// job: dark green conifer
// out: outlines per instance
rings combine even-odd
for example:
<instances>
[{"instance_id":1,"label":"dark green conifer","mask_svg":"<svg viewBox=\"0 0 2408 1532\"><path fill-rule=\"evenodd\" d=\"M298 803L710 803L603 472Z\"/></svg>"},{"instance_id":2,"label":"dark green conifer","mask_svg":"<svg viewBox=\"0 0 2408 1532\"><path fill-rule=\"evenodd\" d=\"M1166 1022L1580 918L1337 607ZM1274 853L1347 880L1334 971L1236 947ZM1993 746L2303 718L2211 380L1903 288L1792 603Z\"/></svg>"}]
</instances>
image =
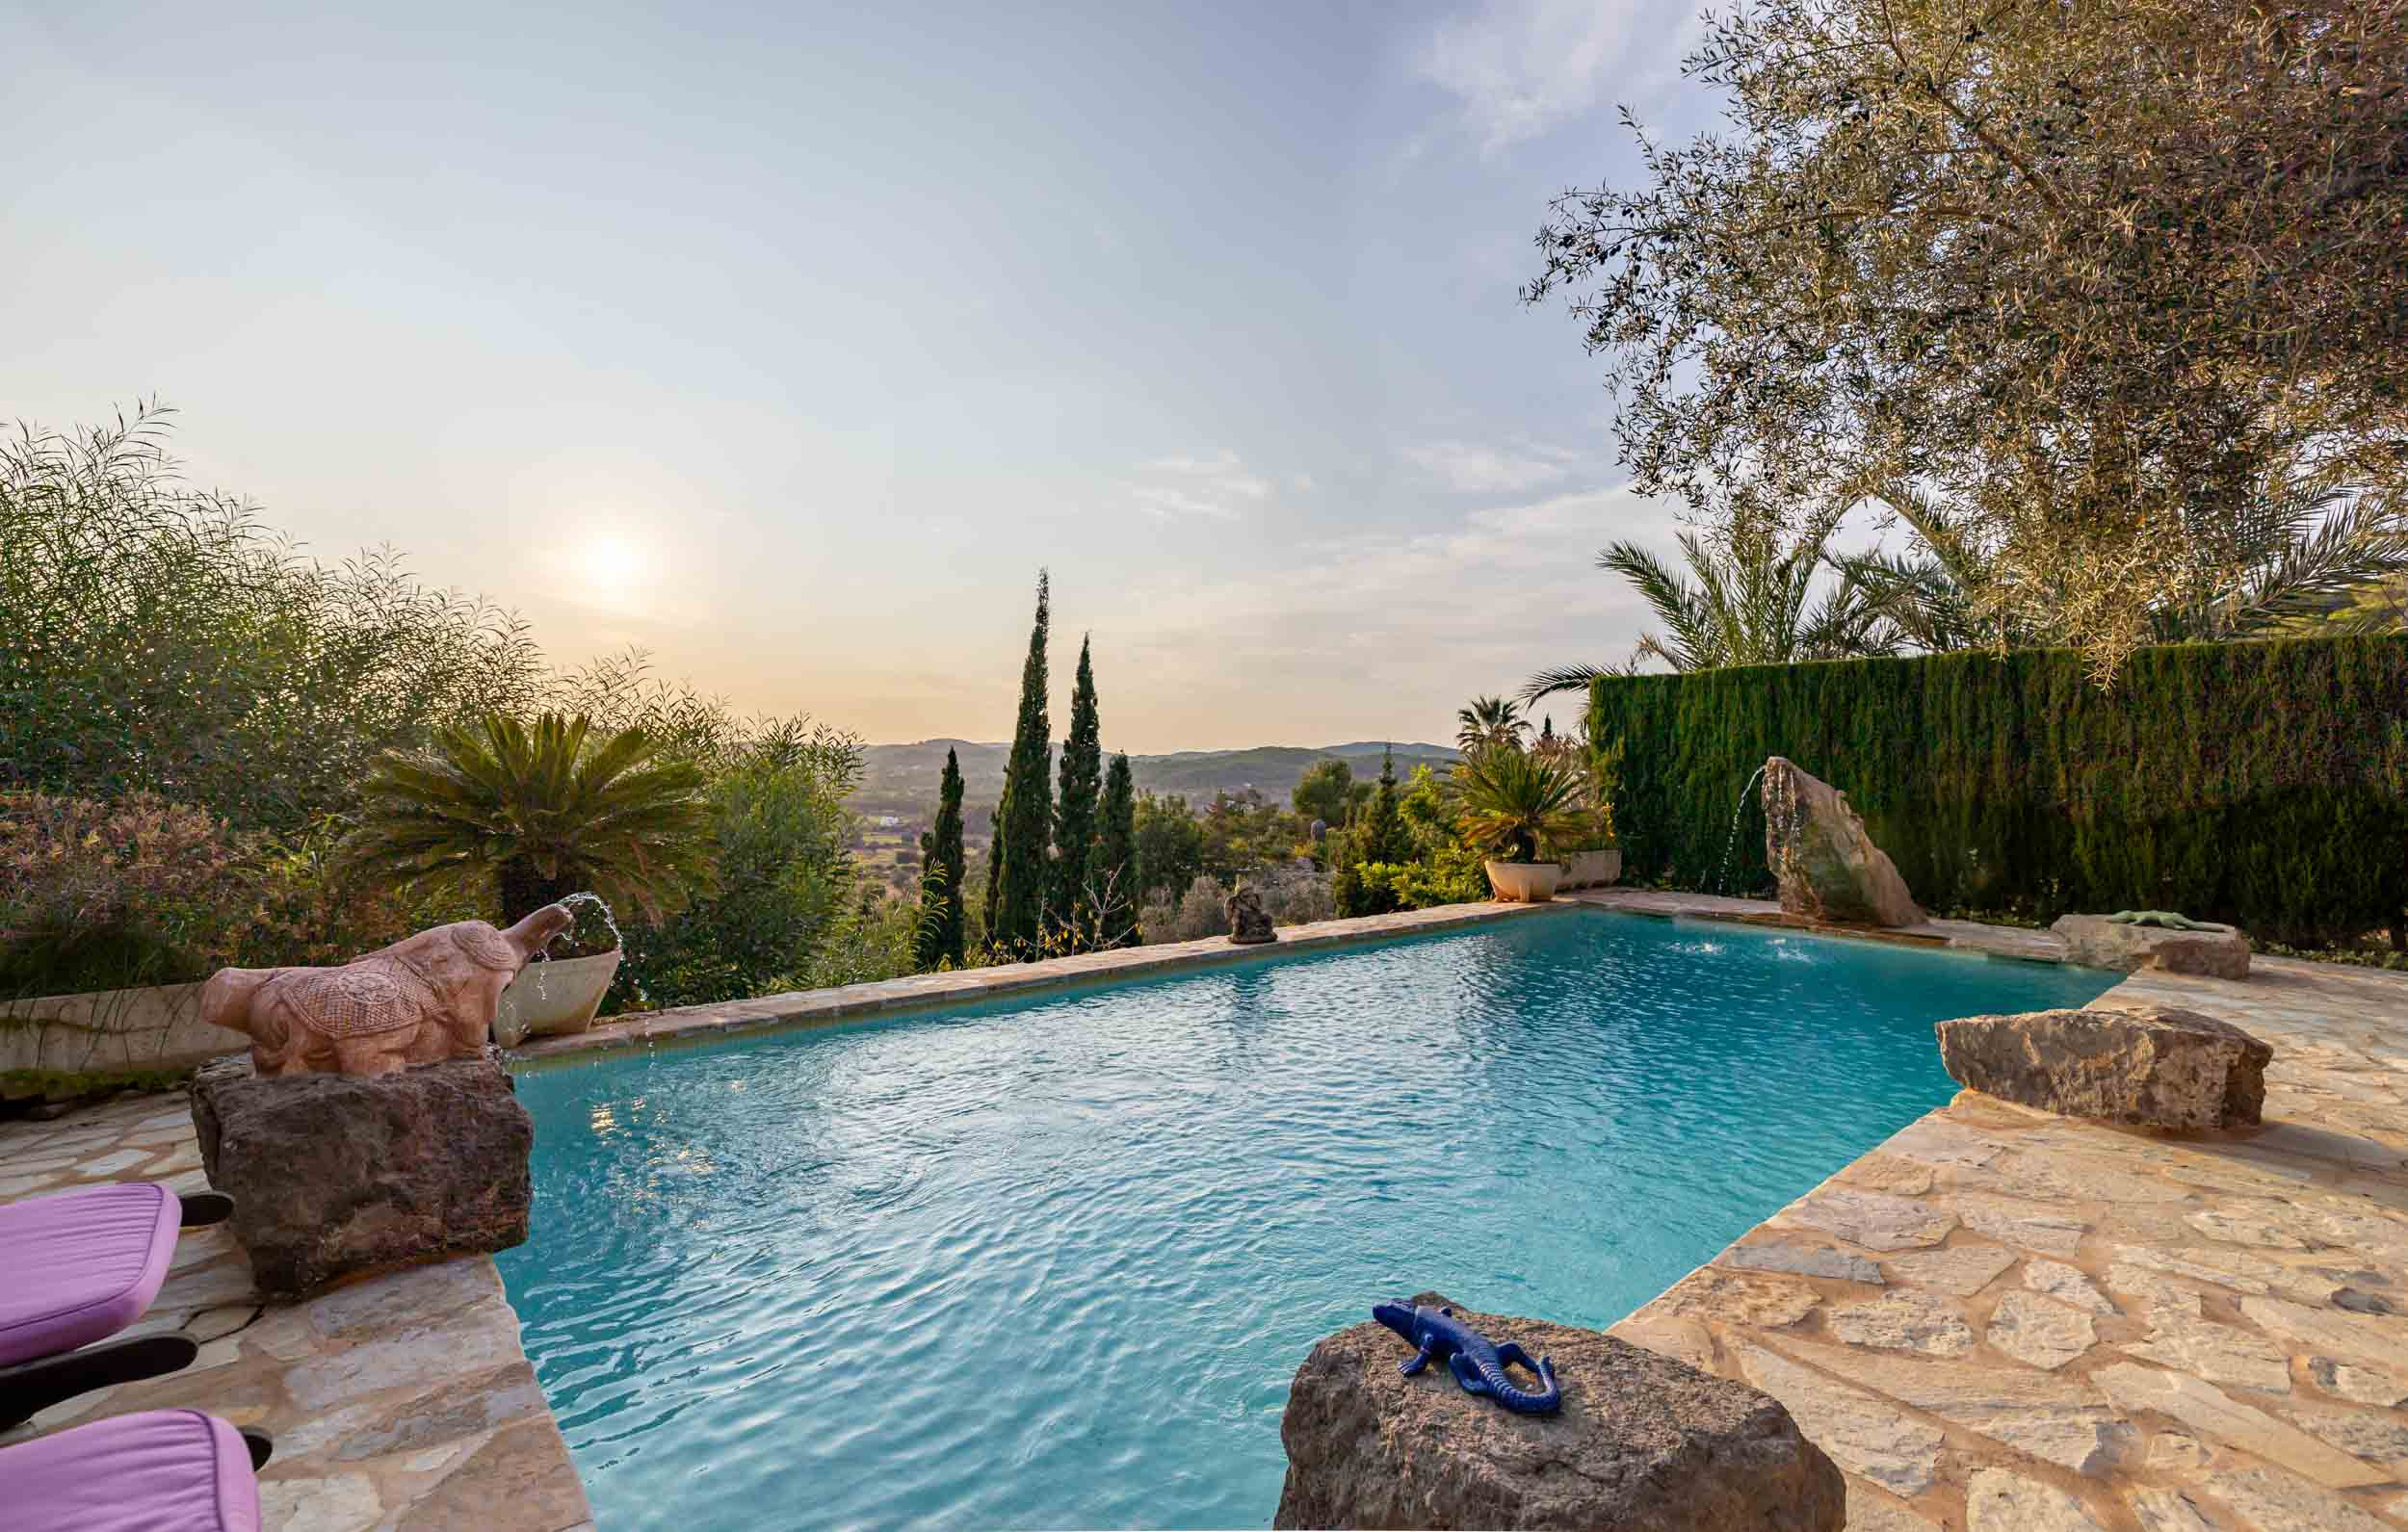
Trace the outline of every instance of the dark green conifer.
<instances>
[{"instance_id":1,"label":"dark green conifer","mask_svg":"<svg viewBox=\"0 0 2408 1532\"><path fill-rule=\"evenodd\" d=\"M1092 876L1095 887L1110 897L1103 916L1107 947L1133 946L1138 926L1139 872L1137 863L1133 772L1126 753L1113 757L1104 787Z\"/></svg>"},{"instance_id":2,"label":"dark green conifer","mask_svg":"<svg viewBox=\"0 0 2408 1532\"><path fill-rule=\"evenodd\" d=\"M997 914L997 898L1001 886L1001 863L1003 847L1001 807L1000 803L989 811L990 832L988 864L982 905L982 928L986 946L993 947Z\"/></svg>"},{"instance_id":3,"label":"dark green conifer","mask_svg":"<svg viewBox=\"0 0 2408 1532\"><path fill-rule=\"evenodd\" d=\"M1060 788L1054 821L1054 915L1083 941L1093 938L1093 892L1089 890L1102 772L1099 719L1088 641L1083 639L1066 739L1060 767Z\"/></svg>"},{"instance_id":4,"label":"dark green conifer","mask_svg":"<svg viewBox=\"0 0 2408 1532\"><path fill-rule=\"evenodd\" d=\"M1034 961L1046 929L1051 878L1048 854L1053 819L1047 656L1050 617L1049 578L1040 570L1034 621L1024 667L1018 718L1000 806L990 942L1000 952Z\"/></svg>"},{"instance_id":5,"label":"dark green conifer","mask_svg":"<svg viewBox=\"0 0 2408 1532\"><path fill-rule=\"evenodd\" d=\"M1394 770L1392 750L1383 753L1383 766L1372 803L1363 820L1360 834L1364 860L1378 863L1400 863L1412 860L1410 842L1399 809L1398 782Z\"/></svg>"},{"instance_id":6,"label":"dark green conifer","mask_svg":"<svg viewBox=\"0 0 2408 1532\"><path fill-rule=\"evenodd\" d=\"M925 837L920 920L916 935L915 957L919 970L931 970L947 960L958 968L965 960L966 920L963 898L966 859L964 852L962 814L963 783L955 750L949 750L940 785L940 803L931 833Z\"/></svg>"}]
</instances>

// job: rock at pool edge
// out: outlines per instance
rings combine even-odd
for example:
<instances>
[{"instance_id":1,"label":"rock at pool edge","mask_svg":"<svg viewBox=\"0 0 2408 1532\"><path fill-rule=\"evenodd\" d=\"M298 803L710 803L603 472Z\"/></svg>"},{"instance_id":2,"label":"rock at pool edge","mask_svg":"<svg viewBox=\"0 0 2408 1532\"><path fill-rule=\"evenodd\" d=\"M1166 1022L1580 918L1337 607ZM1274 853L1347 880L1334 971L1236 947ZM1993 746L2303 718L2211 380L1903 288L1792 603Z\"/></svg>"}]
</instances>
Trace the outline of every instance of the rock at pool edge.
<instances>
[{"instance_id":1,"label":"rock at pool edge","mask_svg":"<svg viewBox=\"0 0 2408 1532\"><path fill-rule=\"evenodd\" d=\"M1563 1409L1553 1416L1520 1416L1463 1391L1442 1365L1406 1379L1396 1368L1410 1355L1397 1336L1369 1319L1320 1341L1296 1375L1280 1434L1290 1462L1273 1527L1646 1528L1653 1532L1838 1532L1845 1519L1845 1482L1834 1463L1804 1438L1783 1406L1764 1392L1594 1331L1474 1312L1453 1304L1461 1318L1499 1344L1510 1339L1552 1361L1563 1392ZM1451 1307L1446 1297L1423 1292L1412 1303Z\"/></svg>"},{"instance_id":2,"label":"rock at pool edge","mask_svg":"<svg viewBox=\"0 0 2408 1532\"><path fill-rule=\"evenodd\" d=\"M2066 944L2066 962L2131 973L2143 969L2239 980L2248 977L2252 948L2246 936L2231 925L2210 924L2203 929L2187 930L2119 922L2101 915L2065 915L2050 927Z\"/></svg>"},{"instance_id":3,"label":"rock at pool edge","mask_svg":"<svg viewBox=\"0 0 2408 1532\"><path fill-rule=\"evenodd\" d=\"M2060 1010L1964 1018L1935 1024L1944 1067L1961 1085L2000 1099L2074 1117L2178 1131L2256 1126L2261 1120L2271 1047L2238 1027L2200 1013L2153 1005L2137 1011Z\"/></svg>"},{"instance_id":4,"label":"rock at pool edge","mask_svg":"<svg viewBox=\"0 0 2408 1532\"><path fill-rule=\"evenodd\" d=\"M346 1275L440 1257L510 1249L527 1238L531 1195L532 1119L515 1098L510 1077L491 1053L371 1077L310 1073L264 1078L253 1076L249 1056L237 1055L202 1069L191 1086L196 1133L211 1185L234 1198L231 1230L249 1257L260 1290L276 1298L307 1294Z\"/></svg>"}]
</instances>

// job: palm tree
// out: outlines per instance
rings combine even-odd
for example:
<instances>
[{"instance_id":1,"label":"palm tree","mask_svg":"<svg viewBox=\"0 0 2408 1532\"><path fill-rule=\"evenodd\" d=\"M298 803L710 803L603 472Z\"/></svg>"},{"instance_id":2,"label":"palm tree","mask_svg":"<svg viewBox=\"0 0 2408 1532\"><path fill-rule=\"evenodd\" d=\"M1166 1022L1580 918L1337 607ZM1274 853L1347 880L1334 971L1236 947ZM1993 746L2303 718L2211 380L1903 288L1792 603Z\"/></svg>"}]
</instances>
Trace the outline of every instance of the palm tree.
<instances>
[{"instance_id":1,"label":"palm tree","mask_svg":"<svg viewBox=\"0 0 2408 1532\"><path fill-rule=\"evenodd\" d=\"M2217 572L2182 599L2153 611L2151 637L2160 642L2231 640L2297 628L2305 620L2329 619L2342 631L2395 631L2399 608L2379 598L2386 584L2408 572L2408 514L2379 496L2334 485L2317 477L2287 473L2277 478L2226 532L2211 562Z\"/></svg>"},{"instance_id":2,"label":"palm tree","mask_svg":"<svg viewBox=\"0 0 2408 1532\"><path fill-rule=\"evenodd\" d=\"M1568 764L1535 752L1491 745L1471 750L1454 770L1459 834L1474 846L1513 862L1535 862L1541 842L1577 835L1584 825L1579 804L1583 784L1581 774Z\"/></svg>"},{"instance_id":3,"label":"palm tree","mask_svg":"<svg viewBox=\"0 0 2408 1532\"><path fill-rule=\"evenodd\" d=\"M1906 526L1918 546L1910 553L1895 554L1876 548L1861 554L1837 556L1828 560L1845 580L1852 580L1865 593L1865 599L1911 646L1931 653L1977 647L2020 648L2041 641L2031 624L2015 610L1980 602L1976 595L1993 561L1986 550L1959 517L1929 494L1907 486L1880 493L1875 498Z\"/></svg>"},{"instance_id":4,"label":"palm tree","mask_svg":"<svg viewBox=\"0 0 2408 1532\"><path fill-rule=\"evenodd\" d=\"M634 728L591 739L589 716L545 713L530 728L514 717L489 713L473 726L440 729L425 755L386 754L372 770L365 786L367 805L344 850L350 863L401 886L487 885L497 896L505 925L570 893L588 889L658 921L709 874L701 768L688 759L664 757L648 736Z\"/></svg>"},{"instance_id":5,"label":"palm tree","mask_svg":"<svg viewBox=\"0 0 2408 1532\"><path fill-rule=\"evenodd\" d=\"M1517 702L1495 696L1476 696L1471 704L1458 710L1458 745L1467 752L1493 745L1518 747L1528 725Z\"/></svg>"},{"instance_id":6,"label":"palm tree","mask_svg":"<svg viewBox=\"0 0 2408 1532\"><path fill-rule=\"evenodd\" d=\"M1785 549L1767 531L1736 532L1724 546L1710 547L1692 532L1677 536L1693 582L1635 542L1619 541L1599 553L1598 565L1632 581L1665 630L1642 636L1632 661L1621 666L1570 665L1540 672L1528 679L1520 697L1527 705L1557 692L1584 689L1600 676L1631 674L1641 658L1656 658L1680 672L1750 664L1771 664L1895 652L1898 636L1886 614L1872 607L1862 580L1843 567L1837 584L1813 597L1833 523L1819 520Z\"/></svg>"},{"instance_id":7,"label":"palm tree","mask_svg":"<svg viewBox=\"0 0 2408 1532\"><path fill-rule=\"evenodd\" d=\"M2224 641L2270 635L2331 616L2343 631L2378 631L2399 627L2398 608L2368 597L2408 570L2408 527L2382 503L2287 469L2270 474L2261 493L2238 517L2200 517L2206 575L2182 596L2152 609L2147 635L2151 642ZM1928 493L1910 487L1883 490L1874 497L1908 529L1916 546L1904 555L1874 550L1828 561L1863 588L1867 602L1913 646L1932 653L1977 647L2025 647L2059 640L2049 619L2060 594L2045 587L2007 593L2009 600L1981 600L1992 553L1959 516Z\"/></svg>"}]
</instances>

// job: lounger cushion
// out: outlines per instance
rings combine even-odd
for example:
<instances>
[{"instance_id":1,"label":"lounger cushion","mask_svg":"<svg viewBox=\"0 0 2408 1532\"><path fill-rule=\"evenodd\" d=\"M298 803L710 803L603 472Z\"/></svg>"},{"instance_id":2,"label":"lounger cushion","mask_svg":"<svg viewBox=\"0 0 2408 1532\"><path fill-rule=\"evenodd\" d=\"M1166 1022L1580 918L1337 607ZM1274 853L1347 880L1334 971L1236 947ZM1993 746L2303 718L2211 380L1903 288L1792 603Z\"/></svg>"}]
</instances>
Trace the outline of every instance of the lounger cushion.
<instances>
[{"instance_id":1,"label":"lounger cushion","mask_svg":"<svg viewBox=\"0 0 2408 1532\"><path fill-rule=\"evenodd\" d=\"M56 1354L101 1339L127 1326L148 1307L164 1281L176 1244L180 1200L163 1184L132 1182L107 1184L0 1206L0 1268L10 1275L0 1285L0 1366Z\"/></svg>"},{"instance_id":2,"label":"lounger cushion","mask_svg":"<svg viewBox=\"0 0 2408 1532\"><path fill-rule=\"evenodd\" d=\"M257 1484L245 1444L233 1425L195 1410L165 1410L109 1417L0 1450L0 1485L6 1485L6 1524L13 1532L260 1532L261 1517Z\"/></svg>"}]
</instances>

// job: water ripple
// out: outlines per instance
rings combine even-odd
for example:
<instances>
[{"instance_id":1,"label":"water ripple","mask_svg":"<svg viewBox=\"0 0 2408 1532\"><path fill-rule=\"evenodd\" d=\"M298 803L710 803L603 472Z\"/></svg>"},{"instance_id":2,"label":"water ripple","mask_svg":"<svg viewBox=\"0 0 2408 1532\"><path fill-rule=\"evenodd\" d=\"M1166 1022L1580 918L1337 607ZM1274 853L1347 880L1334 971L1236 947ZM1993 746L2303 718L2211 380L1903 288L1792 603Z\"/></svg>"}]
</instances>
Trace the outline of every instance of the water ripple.
<instances>
[{"instance_id":1,"label":"water ripple","mask_svg":"<svg viewBox=\"0 0 2408 1532\"><path fill-rule=\"evenodd\" d=\"M2109 975L1801 936L1585 913L910 1019L562 1068L519 1082L538 1126L534 1234L501 1260L531 1355L606 1527L1254 1526L1268 1522L1284 1467L1277 1428L1289 1378L1313 1340L1380 1298L1438 1286L1484 1308L1607 1325L1854 1155L1948 1096L1929 1024L1948 1016L2082 1002L2105 991Z\"/></svg>"}]
</instances>

